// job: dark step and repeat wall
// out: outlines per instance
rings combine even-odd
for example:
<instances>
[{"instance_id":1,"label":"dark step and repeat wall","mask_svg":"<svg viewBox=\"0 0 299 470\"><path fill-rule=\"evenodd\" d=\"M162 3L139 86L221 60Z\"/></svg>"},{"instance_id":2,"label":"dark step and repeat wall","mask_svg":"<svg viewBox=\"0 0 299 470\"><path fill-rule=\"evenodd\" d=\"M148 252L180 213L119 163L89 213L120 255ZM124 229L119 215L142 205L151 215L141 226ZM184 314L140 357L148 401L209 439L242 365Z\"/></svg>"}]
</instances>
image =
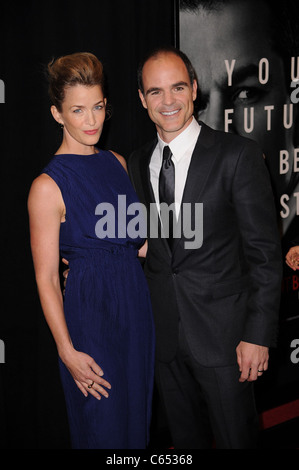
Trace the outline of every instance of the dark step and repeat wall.
<instances>
[{"instance_id":1,"label":"dark step and repeat wall","mask_svg":"<svg viewBox=\"0 0 299 470\"><path fill-rule=\"evenodd\" d=\"M106 123L101 145L115 150L126 157L135 149L153 137L155 130L140 102L137 90L136 70L139 62L148 49L158 45L171 44L178 46L189 56L197 71L200 90L197 106L198 117L212 127L244 135L257 141L263 149L273 186L284 256L293 244L299 243L299 131L298 123L299 79L298 17L299 0L279 2L248 0L220 2L159 0L105 0L88 2L83 8L82 1L6 3L1 6L0 48L1 216L2 280L0 326L0 448L68 448L69 442L64 402L58 375L56 350L40 309L36 288L29 244L27 197L31 183L55 152L60 142L60 131L50 113L45 70L47 63L58 56L78 51L90 51L97 55L103 63L107 81L108 100L112 108L112 117ZM278 348L271 353L270 368L256 387L258 405L261 410L298 398L299 345L299 274L284 265Z\"/></svg>"}]
</instances>

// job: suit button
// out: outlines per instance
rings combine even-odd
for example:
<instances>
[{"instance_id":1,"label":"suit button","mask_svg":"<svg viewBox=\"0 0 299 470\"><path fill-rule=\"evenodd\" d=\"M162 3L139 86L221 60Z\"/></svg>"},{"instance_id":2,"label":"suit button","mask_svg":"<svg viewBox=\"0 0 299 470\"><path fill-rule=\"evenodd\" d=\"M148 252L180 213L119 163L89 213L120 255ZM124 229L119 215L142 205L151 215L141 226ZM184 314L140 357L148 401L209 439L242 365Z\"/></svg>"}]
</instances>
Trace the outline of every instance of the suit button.
<instances>
[{"instance_id":1,"label":"suit button","mask_svg":"<svg viewBox=\"0 0 299 470\"><path fill-rule=\"evenodd\" d=\"M179 270L175 269L173 271L173 277L176 277L178 273L178 271Z\"/></svg>"}]
</instances>

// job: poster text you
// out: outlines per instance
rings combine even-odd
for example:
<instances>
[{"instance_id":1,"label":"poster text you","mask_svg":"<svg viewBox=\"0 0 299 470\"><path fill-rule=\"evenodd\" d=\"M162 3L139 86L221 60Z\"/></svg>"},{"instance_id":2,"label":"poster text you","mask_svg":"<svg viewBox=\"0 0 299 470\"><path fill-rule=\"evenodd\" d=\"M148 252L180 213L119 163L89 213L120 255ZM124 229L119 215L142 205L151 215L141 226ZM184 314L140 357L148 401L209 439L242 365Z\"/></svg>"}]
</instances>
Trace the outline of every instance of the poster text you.
<instances>
[{"instance_id":1,"label":"poster text you","mask_svg":"<svg viewBox=\"0 0 299 470\"><path fill-rule=\"evenodd\" d=\"M298 93L299 95L299 90L294 89L290 97L291 103L286 103L283 107L282 124L287 130L293 126L293 104L297 104L299 100ZM270 66L268 58L261 58L258 65L258 80L261 85L265 85L268 83L270 76ZM244 119L243 123L244 131L249 134L254 131L255 112L254 107L244 107ZM291 57L290 79L291 87L294 88L299 81L299 57ZM228 87L233 87L233 75L236 63L236 59L230 60L225 59L224 61L226 69L228 82L227 83ZM264 110L266 118L266 130L271 132L272 117L272 113L275 112L275 107L273 103L268 105L264 106ZM234 109L224 109L224 128L225 132L230 132L230 126L233 122Z\"/></svg>"}]
</instances>

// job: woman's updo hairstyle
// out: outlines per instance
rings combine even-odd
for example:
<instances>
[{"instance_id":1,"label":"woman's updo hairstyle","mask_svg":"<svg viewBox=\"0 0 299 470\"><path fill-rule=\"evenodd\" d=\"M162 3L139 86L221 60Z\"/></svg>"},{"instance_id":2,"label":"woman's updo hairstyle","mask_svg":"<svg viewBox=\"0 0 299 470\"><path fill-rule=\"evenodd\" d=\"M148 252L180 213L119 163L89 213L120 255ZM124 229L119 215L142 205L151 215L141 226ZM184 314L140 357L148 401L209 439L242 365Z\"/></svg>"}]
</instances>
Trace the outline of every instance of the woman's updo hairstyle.
<instances>
[{"instance_id":1,"label":"woman's updo hairstyle","mask_svg":"<svg viewBox=\"0 0 299 470\"><path fill-rule=\"evenodd\" d=\"M52 103L60 113L62 110L62 106L65 96L65 92L67 88L77 85L92 86L99 85L105 97L103 66L96 56L91 53L85 52L80 53L80 52L64 56L52 61L48 65L49 95Z\"/></svg>"}]
</instances>

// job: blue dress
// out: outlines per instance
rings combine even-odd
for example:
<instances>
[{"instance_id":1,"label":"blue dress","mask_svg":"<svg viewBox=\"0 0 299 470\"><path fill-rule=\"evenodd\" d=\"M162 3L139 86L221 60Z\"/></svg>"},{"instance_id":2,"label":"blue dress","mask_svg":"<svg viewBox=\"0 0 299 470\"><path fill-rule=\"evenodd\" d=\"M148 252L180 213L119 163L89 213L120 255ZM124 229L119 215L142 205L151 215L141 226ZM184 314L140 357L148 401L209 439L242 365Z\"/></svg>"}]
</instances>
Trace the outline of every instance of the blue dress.
<instances>
[{"instance_id":1,"label":"blue dress","mask_svg":"<svg viewBox=\"0 0 299 470\"><path fill-rule=\"evenodd\" d=\"M154 328L148 286L137 253L144 240L126 233L119 220L123 221L128 205L139 202L126 172L116 157L110 151L101 151L93 155L55 155L43 171L53 179L61 190L66 209L66 221L60 224L60 255L69 261L70 272L68 276L64 300L64 312L74 348L90 355L104 371L104 377L112 386L108 398L96 399L88 393L87 399L77 387L70 373L60 360L60 369L68 415L72 445L75 449L143 449L148 443L151 412L154 360ZM134 225L133 215L127 215L127 222Z\"/></svg>"}]
</instances>

